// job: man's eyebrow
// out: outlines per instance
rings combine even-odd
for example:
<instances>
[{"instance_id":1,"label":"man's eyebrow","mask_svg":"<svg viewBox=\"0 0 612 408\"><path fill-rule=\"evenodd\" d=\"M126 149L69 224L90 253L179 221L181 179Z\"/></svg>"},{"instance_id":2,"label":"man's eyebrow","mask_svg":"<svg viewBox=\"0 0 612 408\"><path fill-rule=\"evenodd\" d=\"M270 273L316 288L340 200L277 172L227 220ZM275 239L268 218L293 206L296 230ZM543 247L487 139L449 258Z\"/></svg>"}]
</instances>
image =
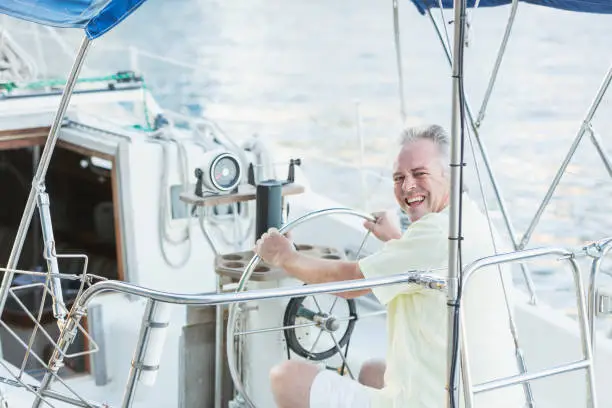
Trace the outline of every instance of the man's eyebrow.
<instances>
[{"instance_id":1,"label":"man's eyebrow","mask_svg":"<svg viewBox=\"0 0 612 408\"><path fill-rule=\"evenodd\" d=\"M421 171L425 170L426 171L427 171L427 167L423 166L419 166L421 167L417 167L410 170L410 172ZM393 177L402 175L405 172L399 171L397 171L393 173Z\"/></svg>"}]
</instances>

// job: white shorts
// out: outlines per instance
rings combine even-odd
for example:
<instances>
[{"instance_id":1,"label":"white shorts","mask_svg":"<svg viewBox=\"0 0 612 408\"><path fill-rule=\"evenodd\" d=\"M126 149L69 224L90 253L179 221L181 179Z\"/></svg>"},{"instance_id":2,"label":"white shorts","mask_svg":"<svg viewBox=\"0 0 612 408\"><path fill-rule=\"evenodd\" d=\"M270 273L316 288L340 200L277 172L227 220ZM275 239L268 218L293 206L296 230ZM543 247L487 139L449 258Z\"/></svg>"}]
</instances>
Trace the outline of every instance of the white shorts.
<instances>
[{"instance_id":1,"label":"white shorts","mask_svg":"<svg viewBox=\"0 0 612 408\"><path fill-rule=\"evenodd\" d=\"M350 378L341 376L332 371L324 369L319 372L316 376L311 387L310 394L310 408L370 408L369 394L365 386Z\"/></svg>"}]
</instances>

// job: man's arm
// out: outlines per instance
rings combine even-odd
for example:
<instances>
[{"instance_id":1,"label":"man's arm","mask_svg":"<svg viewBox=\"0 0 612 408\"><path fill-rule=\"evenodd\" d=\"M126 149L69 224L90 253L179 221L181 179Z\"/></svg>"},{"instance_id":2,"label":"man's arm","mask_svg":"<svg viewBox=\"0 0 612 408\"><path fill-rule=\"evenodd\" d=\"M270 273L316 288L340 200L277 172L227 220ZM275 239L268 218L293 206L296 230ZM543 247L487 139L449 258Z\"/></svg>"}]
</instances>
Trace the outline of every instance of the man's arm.
<instances>
[{"instance_id":1,"label":"man's arm","mask_svg":"<svg viewBox=\"0 0 612 408\"><path fill-rule=\"evenodd\" d=\"M272 265L283 268L288 274L306 283L312 284L319 283L326 283L364 278L357 262L330 260L311 257L294 250L290 241L273 227L257 241L255 250L262 259ZM335 295L345 298L354 298L370 292L369 288L364 290L338 293Z\"/></svg>"},{"instance_id":2,"label":"man's arm","mask_svg":"<svg viewBox=\"0 0 612 408\"><path fill-rule=\"evenodd\" d=\"M358 265L358 263L353 261L331 260L311 257L294 251L281 266L291 275L304 282L310 284L334 282L361 279L365 278ZM369 293L371 289L364 289L361 290L337 293L335 295L345 298L355 298Z\"/></svg>"}]
</instances>

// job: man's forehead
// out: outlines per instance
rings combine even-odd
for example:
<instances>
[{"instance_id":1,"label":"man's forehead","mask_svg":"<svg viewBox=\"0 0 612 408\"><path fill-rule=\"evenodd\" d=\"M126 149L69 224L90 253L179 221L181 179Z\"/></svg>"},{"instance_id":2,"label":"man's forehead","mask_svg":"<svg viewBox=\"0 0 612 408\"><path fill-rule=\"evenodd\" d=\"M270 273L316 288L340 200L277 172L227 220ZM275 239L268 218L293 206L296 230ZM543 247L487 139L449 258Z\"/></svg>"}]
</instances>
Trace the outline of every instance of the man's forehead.
<instances>
[{"instance_id":1,"label":"man's forehead","mask_svg":"<svg viewBox=\"0 0 612 408\"><path fill-rule=\"evenodd\" d=\"M420 168L426 168L431 166L431 164L437 160L439 154L434 143L427 140L419 140L417 141L411 142L403 146L398 154L394 163L394 171L411 171Z\"/></svg>"}]
</instances>

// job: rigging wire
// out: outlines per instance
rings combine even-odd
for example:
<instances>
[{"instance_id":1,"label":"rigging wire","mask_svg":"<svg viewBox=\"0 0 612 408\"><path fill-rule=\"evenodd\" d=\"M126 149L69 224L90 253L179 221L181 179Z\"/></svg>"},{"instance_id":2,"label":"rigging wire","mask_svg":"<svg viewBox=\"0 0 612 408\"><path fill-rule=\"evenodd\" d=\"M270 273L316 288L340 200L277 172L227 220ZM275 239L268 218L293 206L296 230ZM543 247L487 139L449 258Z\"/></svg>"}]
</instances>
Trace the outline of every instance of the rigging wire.
<instances>
[{"instance_id":1,"label":"rigging wire","mask_svg":"<svg viewBox=\"0 0 612 408\"><path fill-rule=\"evenodd\" d=\"M438 9L439 7L442 23L442 27L443 27L447 43L449 49L452 49L452 45L448 31L447 27L446 26L448 23L445 16L444 9L442 2L442 0L438 0Z\"/></svg>"},{"instance_id":2,"label":"rigging wire","mask_svg":"<svg viewBox=\"0 0 612 408\"><path fill-rule=\"evenodd\" d=\"M513 340L518 366L522 374L526 372L525 360L523 356L523 351L520 346L518 336L518 331L515 320L508 288L505 280L501 265L497 264L496 266L500 279L501 286L505 302L509 328ZM473 156L476 174L478 181L479 189L481 193L483 205L483 210L486 216L491 240L495 256L499 253L496 241L493 224L489 212L488 205L486 201L486 197L478 164L476 160L476 155L471 132L468 126L467 130L468 134L468 139ZM528 401L527 407L533 407L533 397L530 385L527 381L523 386L526 397Z\"/></svg>"}]
</instances>

